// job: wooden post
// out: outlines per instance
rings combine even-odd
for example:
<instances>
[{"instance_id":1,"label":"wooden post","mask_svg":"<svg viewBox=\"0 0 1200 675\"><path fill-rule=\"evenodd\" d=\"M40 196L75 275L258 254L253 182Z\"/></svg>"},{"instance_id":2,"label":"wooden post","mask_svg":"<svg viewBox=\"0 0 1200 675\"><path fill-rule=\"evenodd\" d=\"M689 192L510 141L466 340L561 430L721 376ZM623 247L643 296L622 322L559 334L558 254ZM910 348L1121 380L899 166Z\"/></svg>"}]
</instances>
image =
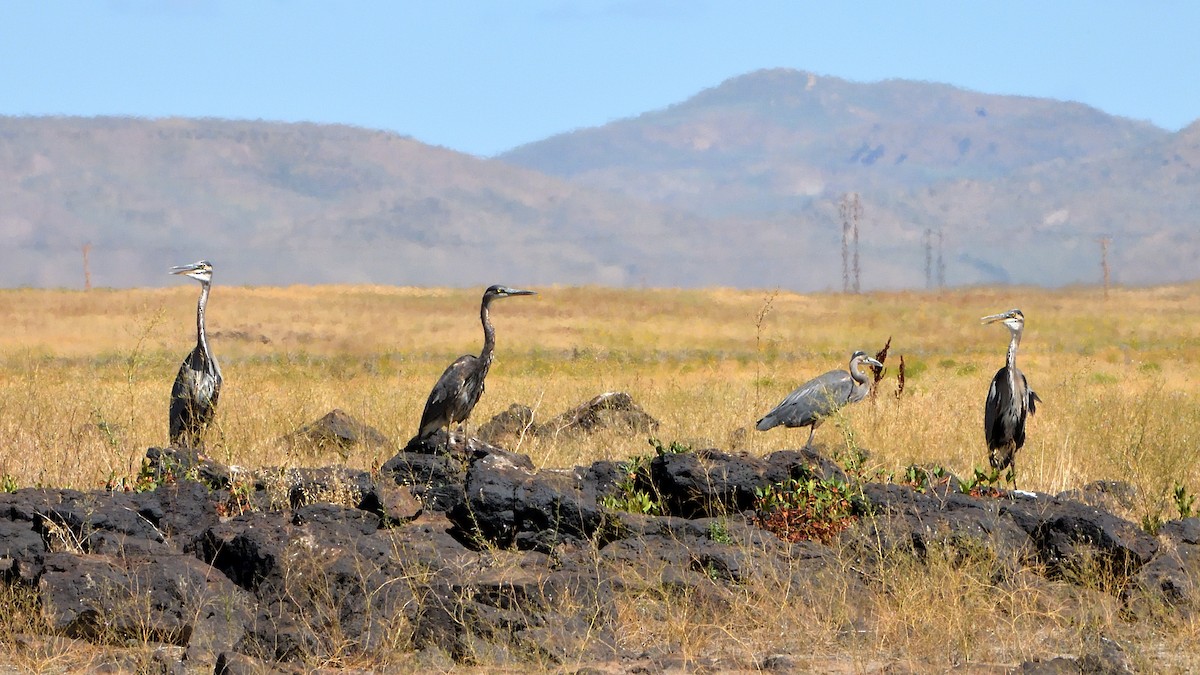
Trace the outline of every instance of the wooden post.
<instances>
[{"instance_id":1,"label":"wooden post","mask_svg":"<svg viewBox=\"0 0 1200 675\"><path fill-rule=\"evenodd\" d=\"M1105 235L1097 239L1101 250L1101 265L1103 278L1104 296L1107 300L1109 296L1110 282L1110 271L1108 259L1108 248L1112 240L1111 236Z\"/></svg>"},{"instance_id":2,"label":"wooden post","mask_svg":"<svg viewBox=\"0 0 1200 675\"><path fill-rule=\"evenodd\" d=\"M89 257L92 246L90 242L84 244L82 248L83 258L83 266L85 281L85 290L91 290L92 286L91 283Z\"/></svg>"},{"instance_id":3,"label":"wooden post","mask_svg":"<svg viewBox=\"0 0 1200 675\"><path fill-rule=\"evenodd\" d=\"M859 238L859 222L862 212L861 204L857 193L844 193L839 208L842 224L843 292L851 292L858 293L860 289L860 273L858 244ZM851 265L851 252L853 260Z\"/></svg>"}]
</instances>

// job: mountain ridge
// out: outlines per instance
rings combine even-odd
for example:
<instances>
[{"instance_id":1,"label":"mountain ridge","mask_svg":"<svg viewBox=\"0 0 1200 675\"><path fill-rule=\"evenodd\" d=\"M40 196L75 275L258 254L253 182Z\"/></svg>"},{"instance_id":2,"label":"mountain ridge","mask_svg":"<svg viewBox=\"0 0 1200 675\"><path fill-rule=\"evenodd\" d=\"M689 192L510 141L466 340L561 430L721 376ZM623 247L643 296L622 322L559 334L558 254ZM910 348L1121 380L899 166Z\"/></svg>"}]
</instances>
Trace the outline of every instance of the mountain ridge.
<instances>
[{"instance_id":1,"label":"mountain ridge","mask_svg":"<svg viewBox=\"0 0 1200 675\"><path fill-rule=\"evenodd\" d=\"M468 286L494 283L770 287L818 291L842 286L839 202L847 192L860 195L863 288L921 287L927 283L925 255L941 254L949 284L1006 283L1057 285L1099 280L1097 236L1110 236L1115 280L1143 284L1193 279L1189 264L1200 251L1191 227L1200 199L1200 120L1174 133L1075 103L972 92L949 85L898 80L862 84L800 71L773 69L731 78L667 108L526 144L492 158L475 157L397 134L346 125L179 118L0 117L0 244L11 252L0 285L79 286L83 280L81 248L90 243L92 281L103 286L166 285L166 267L201 258L213 260L223 284L356 283Z\"/></svg>"}]
</instances>

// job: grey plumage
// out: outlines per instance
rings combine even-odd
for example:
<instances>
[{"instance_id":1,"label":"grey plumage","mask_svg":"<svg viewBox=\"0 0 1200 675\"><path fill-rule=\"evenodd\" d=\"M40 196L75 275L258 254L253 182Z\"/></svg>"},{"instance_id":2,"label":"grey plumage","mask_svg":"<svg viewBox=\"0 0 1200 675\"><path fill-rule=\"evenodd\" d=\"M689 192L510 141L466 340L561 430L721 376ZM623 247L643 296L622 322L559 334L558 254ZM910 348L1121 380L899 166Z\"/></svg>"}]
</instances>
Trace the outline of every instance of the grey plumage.
<instances>
[{"instance_id":1,"label":"grey plumage","mask_svg":"<svg viewBox=\"0 0 1200 675\"><path fill-rule=\"evenodd\" d=\"M455 360L442 374L429 395L422 416L417 437L426 438L440 429L467 420L484 391L486 376L492 363L495 344L495 331L490 319L490 304L495 300L511 296L536 295L534 291L515 289L497 285L487 288L482 298L480 316L484 334L484 345L479 355L464 355Z\"/></svg>"},{"instance_id":2,"label":"grey plumage","mask_svg":"<svg viewBox=\"0 0 1200 675\"><path fill-rule=\"evenodd\" d=\"M201 292L197 307L197 343L194 349L185 357L172 387L169 414L169 436L172 444L193 447L201 446L203 432L213 417L220 393L222 382L222 376L217 362L208 345L205 324L205 312L210 290L213 267L208 261L203 260L192 264L172 268L171 273L191 277L201 283Z\"/></svg>"},{"instance_id":3,"label":"grey plumage","mask_svg":"<svg viewBox=\"0 0 1200 675\"><path fill-rule=\"evenodd\" d=\"M862 363L870 364L882 368L883 364L861 351L856 351L850 357L849 370L835 370L827 372L801 385L780 402L777 406L758 421L756 428L760 431L765 431L780 425L790 428L810 426L810 434L805 448L810 446L817 427L828 417L846 405L860 401L870 392L871 376L861 370Z\"/></svg>"},{"instance_id":4,"label":"grey plumage","mask_svg":"<svg viewBox=\"0 0 1200 675\"><path fill-rule=\"evenodd\" d=\"M1026 376L1016 367L1016 354L1023 333L1024 315L1018 308L1007 312L981 318L983 324L1003 322L1010 331L1011 337L1005 365L997 371L991 382L985 404L984 429L989 452L989 462L995 472L1011 467L1010 476L1015 474L1014 460L1016 452L1024 445L1026 436L1025 429L1027 415L1034 413L1041 398L1029 387Z\"/></svg>"}]
</instances>

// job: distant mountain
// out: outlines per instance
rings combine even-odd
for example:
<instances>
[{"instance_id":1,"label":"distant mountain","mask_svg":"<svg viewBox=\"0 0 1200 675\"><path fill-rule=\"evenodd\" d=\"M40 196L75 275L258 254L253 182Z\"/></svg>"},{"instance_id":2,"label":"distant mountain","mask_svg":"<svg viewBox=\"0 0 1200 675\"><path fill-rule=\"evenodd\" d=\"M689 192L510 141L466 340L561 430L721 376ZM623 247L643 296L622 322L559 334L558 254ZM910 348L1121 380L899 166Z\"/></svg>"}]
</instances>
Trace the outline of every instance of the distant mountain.
<instances>
[{"instance_id":1,"label":"distant mountain","mask_svg":"<svg viewBox=\"0 0 1200 675\"><path fill-rule=\"evenodd\" d=\"M677 248L695 226L696 217L586 189L543 174L434 147L392 134L350 127L212 120L99 118L0 118L0 245L5 252L0 285L82 286L82 245L91 243L90 264L94 285L163 285L168 266L201 258L213 260L218 282L246 284L357 282L454 285L584 283L704 284L703 271L685 262L667 274L660 256Z\"/></svg>"},{"instance_id":2,"label":"distant mountain","mask_svg":"<svg viewBox=\"0 0 1200 675\"><path fill-rule=\"evenodd\" d=\"M785 208L848 191L913 190L950 180L989 180L1005 178L1014 171L1054 160L1074 160L1138 147L1164 138L1168 133L1149 124L1113 117L1081 104L1023 97L987 95L938 84L896 80L865 84L777 68L731 79L667 109L522 146L498 156L504 161L585 184L694 210L749 214Z\"/></svg>"},{"instance_id":3,"label":"distant mountain","mask_svg":"<svg viewBox=\"0 0 1200 675\"><path fill-rule=\"evenodd\" d=\"M341 126L202 119L0 118L0 285L82 286L82 246L91 243L90 266L95 286L164 285L168 266L205 257L215 262L218 282L244 284L359 282L420 285L571 284L841 288L840 201L845 193L858 193L863 288L924 286L927 252L935 262L940 232L946 282L1060 284L1100 279L1098 237L1110 235L1112 269L1118 282L1150 283L1193 278L1200 243L1195 222L1200 205L1200 122L1175 134L1074 103L971 92L940 84L900 81L855 83L793 70L768 70L737 77L666 109L546 139L485 160L384 132Z\"/></svg>"},{"instance_id":4,"label":"distant mountain","mask_svg":"<svg viewBox=\"0 0 1200 675\"><path fill-rule=\"evenodd\" d=\"M1185 265L1164 269L1150 253L1148 242L1177 239L1184 256L1199 252L1193 224L1200 193L1180 188L1198 177L1196 167L1174 156L1188 157L1186 138L1196 139L1195 125L1175 136L1150 124L1116 117L1077 103L972 92L940 84L896 80L864 84L792 70L767 70L736 77L667 109L522 146L499 156L502 161L569 179L578 184L658 203L710 219L735 218L761 239L800 242L794 265L821 267L828 286L840 281L840 199L844 193L857 192L862 202L861 245L868 262L863 266L864 283L873 286L923 286L926 231L942 234L946 276L951 283L1009 282L1058 284L1099 279L1097 236L1113 235L1113 267L1119 279L1143 284L1197 274Z\"/></svg>"}]
</instances>

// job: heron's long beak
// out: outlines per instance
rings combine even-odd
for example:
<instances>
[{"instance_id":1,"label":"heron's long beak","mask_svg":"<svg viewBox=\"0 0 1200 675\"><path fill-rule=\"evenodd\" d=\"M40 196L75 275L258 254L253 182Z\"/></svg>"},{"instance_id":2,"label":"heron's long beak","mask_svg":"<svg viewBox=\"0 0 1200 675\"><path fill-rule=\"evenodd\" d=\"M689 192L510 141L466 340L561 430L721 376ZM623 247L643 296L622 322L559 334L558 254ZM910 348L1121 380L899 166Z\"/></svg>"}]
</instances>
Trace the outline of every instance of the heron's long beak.
<instances>
[{"instance_id":1,"label":"heron's long beak","mask_svg":"<svg viewBox=\"0 0 1200 675\"><path fill-rule=\"evenodd\" d=\"M869 357L863 360L866 363L872 365L878 368L883 368L884 364L876 359Z\"/></svg>"},{"instance_id":2,"label":"heron's long beak","mask_svg":"<svg viewBox=\"0 0 1200 675\"><path fill-rule=\"evenodd\" d=\"M1009 312L1003 313L980 318L982 324L989 324L1004 320L1009 317Z\"/></svg>"},{"instance_id":3,"label":"heron's long beak","mask_svg":"<svg viewBox=\"0 0 1200 675\"><path fill-rule=\"evenodd\" d=\"M187 274L200 268L200 264L194 263L191 264L172 267L169 273L175 275Z\"/></svg>"},{"instance_id":4,"label":"heron's long beak","mask_svg":"<svg viewBox=\"0 0 1200 675\"><path fill-rule=\"evenodd\" d=\"M507 289L506 294L510 296L537 295L535 291L519 289Z\"/></svg>"}]
</instances>

